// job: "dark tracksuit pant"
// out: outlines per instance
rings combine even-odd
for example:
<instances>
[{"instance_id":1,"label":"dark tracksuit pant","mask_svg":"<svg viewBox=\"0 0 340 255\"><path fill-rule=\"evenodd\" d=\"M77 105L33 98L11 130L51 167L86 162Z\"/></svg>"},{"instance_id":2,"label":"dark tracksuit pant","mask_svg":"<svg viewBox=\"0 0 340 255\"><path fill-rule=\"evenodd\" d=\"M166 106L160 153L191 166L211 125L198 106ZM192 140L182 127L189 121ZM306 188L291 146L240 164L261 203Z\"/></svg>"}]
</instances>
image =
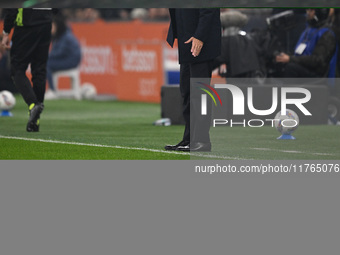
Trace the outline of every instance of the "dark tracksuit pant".
<instances>
[{"instance_id":1,"label":"dark tracksuit pant","mask_svg":"<svg viewBox=\"0 0 340 255\"><path fill-rule=\"evenodd\" d=\"M17 88L23 97L27 105L41 103L44 101L44 97L46 86L46 67L51 39L51 22L34 26L15 27L14 33L12 39L12 45L10 54L11 56L11 76ZM29 64L31 64L32 81L33 87L26 75L26 71Z\"/></svg>"}]
</instances>

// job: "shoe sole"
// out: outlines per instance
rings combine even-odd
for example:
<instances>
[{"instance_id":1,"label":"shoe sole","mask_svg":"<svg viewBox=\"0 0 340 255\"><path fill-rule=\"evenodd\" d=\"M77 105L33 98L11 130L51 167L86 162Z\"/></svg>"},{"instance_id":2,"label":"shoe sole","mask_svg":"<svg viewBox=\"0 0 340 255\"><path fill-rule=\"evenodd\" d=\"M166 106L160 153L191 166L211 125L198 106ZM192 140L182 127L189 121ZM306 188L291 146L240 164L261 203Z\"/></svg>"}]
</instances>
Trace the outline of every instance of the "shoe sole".
<instances>
[{"instance_id":1,"label":"shoe sole","mask_svg":"<svg viewBox=\"0 0 340 255\"><path fill-rule=\"evenodd\" d=\"M182 146L184 145L168 145L164 147L165 150L172 151L176 151L178 147Z\"/></svg>"},{"instance_id":2,"label":"shoe sole","mask_svg":"<svg viewBox=\"0 0 340 255\"><path fill-rule=\"evenodd\" d=\"M27 125L26 131L29 132L39 132L39 127L30 127L32 126L28 127Z\"/></svg>"}]
</instances>

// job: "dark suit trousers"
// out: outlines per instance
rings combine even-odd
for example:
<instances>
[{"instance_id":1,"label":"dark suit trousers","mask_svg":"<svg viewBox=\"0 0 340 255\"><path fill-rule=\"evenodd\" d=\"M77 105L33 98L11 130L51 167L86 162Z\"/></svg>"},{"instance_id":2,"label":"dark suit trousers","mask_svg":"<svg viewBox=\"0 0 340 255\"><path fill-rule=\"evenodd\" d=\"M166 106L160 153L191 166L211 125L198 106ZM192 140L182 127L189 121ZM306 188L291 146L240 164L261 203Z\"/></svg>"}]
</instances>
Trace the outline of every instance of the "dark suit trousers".
<instances>
[{"instance_id":1,"label":"dark suit trousers","mask_svg":"<svg viewBox=\"0 0 340 255\"><path fill-rule=\"evenodd\" d=\"M209 132L211 121L211 115L203 116L200 115L201 106L201 102L198 100L190 100L190 78L211 78L212 70L212 61L205 61L207 62L195 63L182 63L180 66L180 90L183 101L183 115L185 122L185 128L183 137L183 141L200 142L210 142ZM208 112L212 112L209 109L209 102L208 105ZM193 112L189 113L191 109Z\"/></svg>"}]
</instances>

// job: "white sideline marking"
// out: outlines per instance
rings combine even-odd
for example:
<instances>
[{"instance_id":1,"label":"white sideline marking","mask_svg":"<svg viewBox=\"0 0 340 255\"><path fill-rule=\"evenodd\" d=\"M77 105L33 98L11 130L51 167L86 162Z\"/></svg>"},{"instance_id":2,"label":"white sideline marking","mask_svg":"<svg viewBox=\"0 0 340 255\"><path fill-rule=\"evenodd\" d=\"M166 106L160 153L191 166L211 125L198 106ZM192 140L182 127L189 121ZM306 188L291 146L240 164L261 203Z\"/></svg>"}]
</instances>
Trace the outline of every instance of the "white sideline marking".
<instances>
[{"instance_id":1,"label":"white sideline marking","mask_svg":"<svg viewBox=\"0 0 340 255\"><path fill-rule=\"evenodd\" d=\"M4 136L0 135L0 138L6 139L21 140L27 141L42 142L48 143L63 144L71 145L86 146L94 147L109 148L121 149L128 150L135 150L152 152L169 154L180 155L190 155L190 153L182 152L171 151L161 150L152 149L135 147L113 146L110 145L92 144L73 142L60 141L54 140L49 140L39 139L20 137ZM208 158L229 159L230 160L243 160L240 158L227 157L214 155L196 154L196 153L192 155L199 156L200 156Z\"/></svg>"},{"instance_id":2,"label":"white sideline marking","mask_svg":"<svg viewBox=\"0 0 340 255\"><path fill-rule=\"evenodd\" d=\"M36 139L32 138L18 137L4 136L0 136L0 138L29 141L42 142L49 143L62 144L73 145L84 146L97 147L108 148L125 149L129 150L129 149L133 150L137 150L154 152L167 153L181 155L190 155L190 153L186 153L171 151L165 151L152 149L133 147L113 146L107 145L95 144L91 144L74 142L70 142L53 140Z\"/></svg>"},{"instance_id":3,"label":"white sideline marking","mask_svg":"<svg viewBox=\"0 0 340 255\"><path fill-rule=\"evenodd\" d=\"M301 151L285 150L276 150L268 148L252 148L253 150L268 151L272 151L288 153L305 154L315 155L326 156L334 156L334 154L325 153L321 153L305 152Z\"/></svg>"}]
</instances>

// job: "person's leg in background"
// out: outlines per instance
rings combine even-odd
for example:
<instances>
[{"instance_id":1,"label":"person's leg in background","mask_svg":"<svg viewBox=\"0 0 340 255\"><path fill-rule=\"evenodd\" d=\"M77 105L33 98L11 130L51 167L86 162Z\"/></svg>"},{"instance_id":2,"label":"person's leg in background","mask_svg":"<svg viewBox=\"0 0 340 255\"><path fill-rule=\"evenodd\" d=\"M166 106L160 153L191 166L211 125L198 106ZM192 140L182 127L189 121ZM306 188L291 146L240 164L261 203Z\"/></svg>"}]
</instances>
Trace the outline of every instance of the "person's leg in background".
<instances>
[{"instance_id":1,"label":"person's leg in background","mask_svg":"<svg viewBox=\"0 0 340 255\"><path fill-rule=\"evenodd\" d=\"M48 88L49 88L47 92L50 90L54 92L56 91L55 85L53 81L53 73L59 71L75 68L77 66L71 65L64 60L58 59L56 59L49 57L47 61L47 67L46 65L47 72L47 76Z\"/></svg>"},{"instance_id":2,"label":"person's leg in background","mask_svg":"<svg viewBox=\"0 0 340 255\"><path fill-rule=\"evenodd\" d=\"M55 85L53 81L53 73L58 71L65 70L65 65L64 61L57 60L49 58L47 62L47 67L46 65L47 73L47 80L48 88L45 94L45 100L51 100L59 98L56 90Z\"/></svg>"}]
</instances>

